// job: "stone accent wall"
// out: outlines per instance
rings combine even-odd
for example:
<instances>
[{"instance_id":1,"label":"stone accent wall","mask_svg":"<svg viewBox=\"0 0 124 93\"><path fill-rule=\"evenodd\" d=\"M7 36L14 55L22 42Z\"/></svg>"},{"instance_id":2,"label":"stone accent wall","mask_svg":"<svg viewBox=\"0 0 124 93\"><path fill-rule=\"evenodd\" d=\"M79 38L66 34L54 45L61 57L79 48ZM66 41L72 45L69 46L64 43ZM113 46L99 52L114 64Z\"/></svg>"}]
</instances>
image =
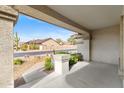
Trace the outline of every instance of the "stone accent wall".
<instances>
[{"instance_id":1,"label":"stone accent wall","mask_svg":"<svg viewBox=\"0 0 124 93\"><path fill-rule=\"evenodd\" d=\"M83 60L86 61L90 61L90 40L88 39L84 39L83 37L81 38L74 39L76 40L77 50L77 52L82 54L83 56Z\"/></svg>"},{"instance_id":2,"label":"stone accent wall","mask_svg":"<svg viewBox=\"0 0 124 93\"><path fill-rule=\"evenodd\" d=\"M17 12L10 7L8 6L0 6L0 89L1 87L3 88L10 87L14 87L13 78L13 30L14 22L16 21L16 17L18 14L18 12Z\"/></svg>"},{"instance_id":3,"label":"stone accent wall","mask_svg":"<svg viewBox=\"0 0 124 93\"><path fill-rule=\"evenodd\" d=\"M12 72L13 73L12 67L13 55L13 37L12 35L13 23L10 21L5 20L0 18L0 87L11 87L12 84L13 86L13 82L12 80L13 76Z\"/></svg>"},{"instance_id":4,"label":"stone accent wall","mask_svg":"<svg viewBox=\"0 0 124 93\"><path fill-rule=\"evenodd\" d=\"M90 61L90 40L86 40L82 39L82 42L84 43L78 43L77 46L77 52L82 54L83 56L84 61Z\"/></svg>"}]
</instances>

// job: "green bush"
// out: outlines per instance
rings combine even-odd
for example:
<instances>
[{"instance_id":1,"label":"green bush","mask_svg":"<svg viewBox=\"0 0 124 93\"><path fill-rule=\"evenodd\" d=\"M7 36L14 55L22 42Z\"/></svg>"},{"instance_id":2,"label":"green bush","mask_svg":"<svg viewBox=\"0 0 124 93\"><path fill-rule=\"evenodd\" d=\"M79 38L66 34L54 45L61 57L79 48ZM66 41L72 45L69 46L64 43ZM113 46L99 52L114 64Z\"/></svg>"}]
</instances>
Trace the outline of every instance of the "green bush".
<instances>
[{"instance_id":1,"label":"green bush","mask_svg":"<svg viewBox=\"0 0 124 93\"><path fill-rule=\"evenodd\" d=\"M45 60L45 69L47 70L51 70L55 67L54 66L51 60L51 57L46 57Z\"/></svg>"},{"instance_id":2,"label":"green bush","mask_svg":"<svg viewBox=\"0 0 124 93\"><path fill-rule=\"evenodd\" d=\"M79 61L80 61L84 60L82 59L82 55L79 53L74 53L76 54L71 54L70 60L69 61L69 65L71 65L75 64Z\"/></svg>"},{"instance_id":3,"label":"green bush","mask_svg":"<svg viewBox=\"0 0 124 93\"><path fill-rule=\"evenodd\" d=\"M75 61L79 61L80 57L79 59L79 55L75 54L71 54L71 56Z\"/></svg>"},{"instance_id":4,"label":"green bush","mask_svg":"<svg viewBox=\"0 0 124 93\"><path fill-rule=\"evenodd\" d=\"M77 55L73 54L71 54L71 56L69 60L69 65L71 65L76 64L78 60L79 60Z\"/></svg>"},{"instance_id":5,"label":"green bush","mask_svg":"<svg viewBox=\"0 0 124 93\"><path fill-rule=\"evenodd\" d=\"M83 55L80 53L76 53L76 55L78 59L78 61L83 61Z\"/></svg>"},{"instance_id":6,"label":"green bush","mask_svg":"<svg viewBox=\"0 0 124 93\"><path fill-rule=\"evenodd\" d=\"M12 62L14 62L14 65L19 65L23 64L24 61L20 59L16 59Z\"/></svg>"},{"instance_id":7,"label":"green bush","mask_svg":"<svg viewBox=\"0 0 124 93\"><path fill-rule=\"evenodd\" d=\"M28 45L27 44L23 44L21 47L22 52L23 51L27 51L28 47Z\"/></svg>"}]
</instances>

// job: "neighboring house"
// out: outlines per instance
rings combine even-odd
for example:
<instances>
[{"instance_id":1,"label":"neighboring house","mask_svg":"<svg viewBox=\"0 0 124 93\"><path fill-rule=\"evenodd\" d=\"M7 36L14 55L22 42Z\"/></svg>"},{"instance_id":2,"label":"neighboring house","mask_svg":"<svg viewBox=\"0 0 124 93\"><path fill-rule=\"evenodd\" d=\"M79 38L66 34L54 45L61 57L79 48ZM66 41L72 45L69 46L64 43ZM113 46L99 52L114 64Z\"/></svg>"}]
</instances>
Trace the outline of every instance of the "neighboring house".
<instances>
[{"instance_id":1,"label":"neighboring house","mask_svg":"<svg viewBox=\"0 0 124 93\"><path fill-rule=\"evenodd\" d=\"M57 42L57 41L51 38L46 38L48 39L41 39L31 40L25 43L26 44L30 45L31 44L35 44L39 46L39 50L55 50L68 49L77 49L77 46L75 45L65 44L61 45L58 43Z\"/></svg>"},{"instance_id":2,"label":"neighboring house","mask_svg":"<svg viewBox=\"0 0 124 93\"><path fill-rule=\"evenodd\" d=\"M61 45L59 44L55 41L55 40L51 38L46 38L48 39L42 39L32 40L25 43L29 45L30 44L35 44L39 46L39 50L53 50L59 47Z\"/></svg>"}]
</instances>

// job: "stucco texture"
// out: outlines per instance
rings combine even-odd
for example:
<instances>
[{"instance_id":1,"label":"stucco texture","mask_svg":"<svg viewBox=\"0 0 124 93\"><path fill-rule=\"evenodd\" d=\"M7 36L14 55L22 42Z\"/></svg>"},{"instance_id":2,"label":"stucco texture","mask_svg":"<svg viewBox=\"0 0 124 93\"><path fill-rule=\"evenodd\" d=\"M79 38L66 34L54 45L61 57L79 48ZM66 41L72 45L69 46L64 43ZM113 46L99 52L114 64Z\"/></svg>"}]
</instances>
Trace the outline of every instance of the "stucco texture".
<instances>
[{"instance_id":1,"label":"stucco texture","mask_svg":"<svg viewBox=\"0 0 124 93\"><path fill-rule=\"evenodd\" d=\"M108 27L103 29L93 31L92 34L91 50L91 60L97 62L101 62L113 64L118 64L119 62L119 52L120 48L119 50L120 45L119 47L120 43L119 44L120 40L119 33L120 35L119 25L115 25L117 26Z\"/></svg>"},{"instance_id":2,"label":"stucco texture","mask_svg":"<svg viewBox=\"0 0 124 93\"><path fill-rule=\"evenodd\" d=\"M12 34L13 36L12 32L13 26L13 22L5 20L0 18L0 50L1 48L0 55L0 87L13 87L13 72L12 68L13 56L13 39Z\"/></svg>"}]
</instances>

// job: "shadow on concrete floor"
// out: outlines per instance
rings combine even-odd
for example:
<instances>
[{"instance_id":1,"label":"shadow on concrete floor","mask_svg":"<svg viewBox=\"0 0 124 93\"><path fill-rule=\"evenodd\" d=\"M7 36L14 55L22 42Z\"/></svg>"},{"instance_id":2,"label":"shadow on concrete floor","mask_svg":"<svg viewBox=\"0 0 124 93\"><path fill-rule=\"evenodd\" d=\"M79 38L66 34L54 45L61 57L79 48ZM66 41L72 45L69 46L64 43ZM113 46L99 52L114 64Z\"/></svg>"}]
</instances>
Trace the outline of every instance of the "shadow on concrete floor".
<instances>
[{"instance_id":1,"label":"shadow on concrete floor","mask_svg":"<svg viewBox=\"0 0 124 93\"><path fill-rule=\"evenodd\" d=\"M21 85L25 84L25 82L23 78L24 77L21 77L15 80L14 81L14 86L15 88Z\"/></svg>"},{"instance_id":2,"label":"shadow on concrete floor","mask_svg":"<svg viewBox=\"0 0 124 93\"><path fill-rule=\"evenodd\" d=\"M82 87L89 88L120 88L122 87L121 83L122 83L119 77L118 73L118 69L117 65L108 64L93 62L81 68L76 71L74 71L71 73L67 75L66 75L65 79L67 84L68 84L73 87L78 88L84 88Z\"/></svg>"}]
</instances>

